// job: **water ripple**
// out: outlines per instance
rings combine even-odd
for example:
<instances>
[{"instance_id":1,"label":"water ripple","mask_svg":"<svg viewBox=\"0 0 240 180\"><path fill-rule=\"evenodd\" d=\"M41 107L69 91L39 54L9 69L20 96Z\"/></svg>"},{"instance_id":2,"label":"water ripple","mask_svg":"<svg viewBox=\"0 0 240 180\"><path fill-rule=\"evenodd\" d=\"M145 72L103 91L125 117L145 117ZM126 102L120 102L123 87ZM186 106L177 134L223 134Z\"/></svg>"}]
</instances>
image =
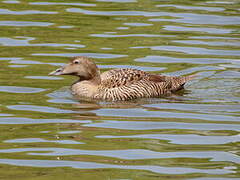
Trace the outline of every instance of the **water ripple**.
<instances>
[{"instance_id":1,"label":"water ripple","mask_svg":"<svg viewBox=\"0 0 240 180\"><path fill-rule=\"evenodd\" d=\"M143 109L137 108L132 108L130 112L128 109L102 109L91 111L97 114L99 116L103 116L122 117L142 117L161 118L171 118L190 119L195 119L213 121L239 121L240 119L240 117L236 116L224 115L211 114L203 113L193 113L189 112L187 113L183 112L179 112L163 111L151 111ZM161 107L161 105L158 106ZM168 109L173 109L171 108L170 108Z\"/></svg>"},{"instance_id":2,"label":"water ripple","mask_svg":"<svg viewBox=\"0 0 240 180\"><path fill-rule=\"evenodd\" d=\"M227 34L233 32L231 31L235 31L232 29L216 28L202 27L198 27L182 26L177 26L169 25L165 25L163 29L169 31L174 31L191 32L209 33L212 34Z\"/></svg>"},{"instance_id":3,"label":"water ripple","mask_svg":"<svg viewBox=\"0 0 240 180\"><path fill-rule=\"evenodd\" d=\"M193 130L228 130L239 131L240 127L240 125L238 124L230 124L210 123L193 123L173 122L156 122L148 121L144 122L138 121L105 121L101 122L82 125L88 127L108 128L115 129L134 130L145 130L164 129L182 129L188 130L186 129Z\"/></svg>"},{"instance_id":4,"label":"water ripple","mask_svg":"<svg viewBox=\"0 0 240 180\"><path fill-rule=\"evenodd\" d=\"M79 8L69 8L65 10L68 12L77 13L81 13L89 15L96 15L113 16L160 16L164 14L165 13L159 12L154 12L138 11L95 11L87 10Z\"/></svg>"},{"instance_id":5,"label":"water ripple","mask_svg":"<svg viewBox=\"0 0 240 180\"><path fill-rule=\"evenodd\" d=\"M198 6L191 6L177 5L170 4L166 5L156 5L156 7L172 7L185 10L202 10L211 12L215 12L224 11L225 9L226 8L218 7L214 7Z\"/></svg>"},{"instance_id":6,"label":"water ripple","mask_svg":"<svg viewBox=\"0 0 240 180\"><path fill-rule=\"evenodd\" d=\"M240 62L236 59L237 60L232 59L228 59L212 58L182 58L178 57L160 56L145 56L147 57L139 58L135 59L135 61L140 62L160 63L181 63L198 64L208 64L225 63L235 63Z\"/></svg>"},{"instance_id":7,"label":"water ripple","mask_svg":"<svg viewBox=\"0 0 240 180\"><path fill-rule=\"evenodd\" d=\"M161 71L167 69L163 67L151 67L141 66L125 65L100 65L97 67L104 68L114 68L112 69L117 68L128 68L137 69L145 71Z\"/></svg>"},{"instance_id":8,"label":"water ripple","mask_svg":"<svg viewBox=\"0 0 240 180\"><path fill-rule=\"evenodd\" d=\"M71 134L80 133L81 131L76 130L74 131L61 131L57 133L59 134Z\"/></svg>"},{"instance_id":9,"label":"water ripple","mask_svg":"<svg viewBox=\"0 0 240 180\"><path fill-rule=\"evenodd\" d=\"M235 40L240 40L240 38L234 37L219 36L192 36L188 38L193 39L208 39L206 40L213 39L213 40L220 39Z\"/></svg>"},{"instance_id":10,"label":"water ripple","mask_svg":"<svg viewBox=\"0 0 240 180\"><path fill-rule=\"evenodd\" d=\"M205 3L210 4L233 4L236 2L232 1L208 1Z\"/></svg>"},{"instance_id":11,"label":"water ripple","mask_svg":"<svg viewBox=\"0 0 240 180\"><path fill-rule=\"evenodd\" d=\"M239 180L239 178L226 178L222 177L212 178L203 177L205 178L192 178L188 180Z\"/></svg>"},{"instance_id":12,"label":"water ripple","mask_svg":"<svg viewBox=\"0 0 240 180\"><path fill-rule=\"evenodd\" d=\"M127 57L128 55L112 54L96 53L54 53L56 54L52 53L35 53L31 55L38 56L54 56L59 57L57 56L64 57L69 57L82 56L86 56L94 58L116 58Z\"/></svg>"},{"instance_id":13,"label":"water ripple","mask_svg":"<svg viewBox=\"0 0 240 180\"><path fill-rule=\"evenodd\" d=\"M146 26L151 26L154 24L144 23L122 23L125 25L130 26L134 26L138 27L141 26L139 27Z\"/></svg>"},{"instance_id":14,"label":"water ripple","mask_svg":"<svg viewBox=\"0 0 240 180\"><path fill-rule=\"evenodd\" d=\"M122 3L133 2L137 2L137 0L97 0L95 1L104 2L113 2Z\"/></svg>"},{"instance_id":15,"label":"water ripple","mask_svg":"<svg viewBox=\"0 0 240 180\"><path fill-rule=\"evenodd\" d=\"M214 104L193 104L175 103L163 103L159 104L156 104L144 105L144 107L152 107L160 109L158 110L166 109L170 110L170 109L186 111L192 111L205 112L209 113L210 112L239 112L240 108L240 105L232 105Z\"/></svg>"},{"instance_id":16,"label":"water ripple","mask_svg":"<svg viewBox=\"0 0 240 180\"><path fill-rule=\"evenodd\" d=\"M121 35L105 34L92 34L89 36L96 37L101 37L108 38L123 37L176 37L172 35L165 35L149 34L129 34Z\"/></svg>"},{"instance_id":17,"label":"water ripple","mask_svg":"<svg viewBox=\"0 0 240 180\"><path fill-rule=\"evenodd\" d=\"M182 52L188 54L193 54L210 55L227 56L240 56L240 51L236 50L227 50L211 49L195 47L191 47L175 46L142 46L140 47L131 47L134 48L149 48L153 50L170 51Z\"/></svg>"},{"instance_id":18,"label":"water ripple","mask_svg":"<svg viewBox=\"0 0 240 180\"><path fill-rule=\"evenodd\" d=\"M220 151L189 151L179 152L181 151L173 152L158 152L149 150L139 149L116 150L83 150L77 149L55 148L16 148L14 149L2 149L1 148L0 153L9 153L24 152L28 152L27 154L31 155L54 156L58 156L81 155L87 155L100 156L111 157L115 158L132 160L143 159L151 159L174 158L208 158L212 159L209 161L227 161L236 163L240 163L240 157L234 154L228 152ZM45 151L43 152L41 154L41 151ZM36 152L33 151L38 151Z\"/></svg>"},{"instance_id":19,"label":"water ripple","mask_svg":"<svg viewBox=\"0 0 240 180\"><path fill-rule=\"evenodd\" d=\"M2 49L0 59L0 126L1 138L0 151L1 177L6 180L15 177L26 179L42 174L52 167L57 170L40 177L44 180L64 174L71 179L70 175L75 174L78 179L93 179L98 176L107 179L158 179L229 180L238 177L240 158L238 150L240 122L240 80L239 42L240 4L235 0L197 1L177 1L161 0L149 1L127 0L63 1L28 1L4 0L0 2L1 26L0 46ZM54 69L67 63L68 56L88 56L96 59L97 64L103 72L113 68L132 68L157 73L164 71L165 75L181 75L198 74L197 78L187 83L185 89L166 97L134 100L125 102L109 102L74 99L68 87L75 78L67 76L56 77L47 75Z\"/></svg>"},{"instance_id":20,"label":"water ripple","mask_svg":"<svg viewBox=\"0 0 240 180\"><path fill-rule=\"evenodd\" d=\"M76 113L75 111L69 110L65 110L57 108L50 107L46 106L42 106L30 105L11 105L9 106L6 107L13 110L32 111L40 112L49 113Z\"/></svg>"},{"instance_id":21,"label":"water ripple","mask_svg":"<svg viewBox=\"0 0 240 180\"><path fill-rule=\"evenodd\" d=\"M6 116L14 116L12 114L0 113L0 115L1 117Z\"/></svg>"},{"instance_id":22,"label":"water ripple","mask_svg":"<svg viewBox=\"0 0 240 180\"><path fill-rule=\"evenodd\" d=\"M176 17L178 18L176 19L169 19L159 18L149 19L149 21L156 22L164 21L173 22L183 23L192 24L201 24L201 25L205 24L220 25L231 25L240 24L240 17L238 16L226 16L214 15L202 14L184 13L176 13L174 14L169 14L169 16Z\"/></svg>"},{"instance_id":23,"label":"water ripple","mask_svg":"<svg viewBox=\"0 0 240 180\"><path fill-rule=\"evenodd\" d=\"M60 77L46 76L25 76L25 78L30 79L36 79L49 80L60 80L64 79Z\"/></svg>"},{"instance_id":24,"label":"water ripple","mask_svg":"<svg viewBox=\"0 0 240 180\"><path fill-rule=\"evenodd\" d=\"M21 1L13 0L8 0L4 1L1 2L5 3L14 4L19 4L20 2Z\"/></svg>"},{"instance_id":25,"label":"water ripple","mask_svg":"<svg viewBox=\"0 0 240 180\"><path fill-rule=\"evenodd\" d=\"M7 67L20 68L27 67L29 65L10 65Z\"/></svg>"},{"instance_id":26,"label":"water ripple","mask_svg":"<svg viewBox=\"0 0 240 180\"><path fill-rule=\"evenodd\" d=\"M16 93L38 93L44 91L45 91L45 89L39 88L24 87L14 86L0 86L0 92Z\"/></svg>"},{"instance_id":27,"label":"water ripple","mask_svg":"<svg viewBox=\"0 0 240 180\"><path fill-rule=\"evenodd\" d=\"M10 63L17 64L28 64L28 65L35 64L35 65L38 64L46 64L56 66L62 66L66 63L46 63L34 60L35 61L31 60L23 60L23 58L0 58L0 61L10 61ZM26 66L22 66L23 67L27 67ZM20 65L18 66L21 67L21 66Z\"/></svg>"},{"instance_id":28,"label":"water ripple","mask_svg":"<svg viewBox=\"0 0 240 180\"><path fill-rule=\"evenodd\" d=\"M86 120L78 120L62 119L35 119L29 118L13 117L3 117L5 118L0 118L0 124L43 124L60 123L89 123L92 121Z\"/></svg>"},{"instance_id":29,"label":"water ripple","mask_svg":"<svg viewBox=\"0 0 240 180\"><path fill-rule=\"evenodd\" d=\"M46 11L32 10L18 11L14 11L6 9L0 9L0 14L4 14L19 15L23 15L38 14L58 14L58 12L50 11Z\"/></svg>"},{"instance_id":30,"label":"water ripple","mask_svg":"<svg viewBox=\"0 0 240 180\"><path fill-rule=\"evenodd\" d=\"M167 167L148 165L116 165L112 164L87 162L75 161L52 160L29 160L9 159L0 159L0 163L3 164L13 165L17 166L21 166L42 167L69 167L81 169L103 169L108 168L113 169L111 168L122 169L143 170L145 170L157 173L166 174L182 174L197 173L218 174L223 174L232 173L235 171L224 169L199 169L193 168L173 167Z\"/></svg>"},{"instance_id":31,"label":"water ripple","mask_svg":"<svg viewBox=\"0 0 240 180\"><path fill-rule=\"evenodd\" d=\"M69 8L65 10L68 12L79 13L81 13L89 15L93 15L114 16L144 16L148 17L163 16L168 16L178 18L176 19L167 19L159 18L149 19L149 21L159 22L160 21L167 21L183 23L198 24L204 24L225 25L231 25L240 24L240 17L236 16L228 16L212 15L204 14L184 13L177 13L161 12L157 12L137 11L95 11L87 10L79 8Z\"/></svg>"},{"instance_id":32,"label":"water ripple","mask_svg":"<svg viewBox=\"0 0 240 180\"><path fill-rule=\"evenodd\" d=\"M70 47L74 47L81 48L85 47L84 45L76 44L69 44L53 43L42 43L36 44L38 43L32 44L28 42L36 39L32 37L21 37L21 39L17 39L2 37L0 37L0 44L4 46L44 46L49 47L47 46L52 47L65 47L63 46Z\"/></svg>"},{"instance_id":33,"label":"water ripple","mask_svg":"<svg viewBox=\"0 0 240 180\"><path fill-rule=\"evenodd\" d=\"M52 143L67 144L84 144L84 143L76 141L70 140L48 140L40 138L25 138L23 139L16 139L6 140L3 142L8 143Z\"/></svg>"},{"instance_id":34,"label":"water ripple","mask_svg":"<svg viewBox=\"0 0 240 180\"><path fill-rule=\"evenodd\" d=\"M139 135L121 136L101 135L95 137L100 138L108 138L106 139L113 138L134 138L147 139L151 139L166 140L171 141L169 142L173 144L192 145L190 144L203 145L222 144L224 144L238 142L240 141L240 137L239 135L231 136L202 136L194 134L185 134L187 135L179 134L176 135L172 134L143 134Z\"/></svg>"},{"instance_id":35,"label":"water ripple","mask_svg":"<svg viewBox=\"0 0 240 180\"><path fill-rule=\"evenodd\" d=\"M171 42L173 42L187 44L201 45L214 46L235 46L239 47L240 46L240 42L234 42L218 41L208 41L192 40L175 40Z\"/></svg>"},{"instance_id":36,"label":"water ripple","mask_svg":"<svg viewBox=\"0 0 240 180\"><path fill-rule=\"evenodd\" d=\"M72 6L81 6L92 7L96 6L96 4L86 3L67 3L53 2L31 2L28 4L35 5L57 5Z\"/></svg>"},{"instance_id":37,"label":"water ripple","mask_svg":"<svg viewBox=\"0 0 240 180\"><path fill-rule=\"evenodd\" d=\"M0 26L50 26L54 24L55 23L41 22L25 21L0 21Z\"/></svg>"}]
</instances>

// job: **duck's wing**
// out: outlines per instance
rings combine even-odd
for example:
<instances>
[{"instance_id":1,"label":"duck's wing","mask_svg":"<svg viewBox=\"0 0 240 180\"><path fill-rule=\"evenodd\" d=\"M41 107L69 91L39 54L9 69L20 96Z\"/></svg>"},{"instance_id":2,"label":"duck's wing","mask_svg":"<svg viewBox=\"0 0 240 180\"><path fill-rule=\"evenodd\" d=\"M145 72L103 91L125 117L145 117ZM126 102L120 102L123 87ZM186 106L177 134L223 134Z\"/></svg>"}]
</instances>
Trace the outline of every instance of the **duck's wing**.
<instances>
[{"instance_id":1,"label":"duck's wing","mask_svg":"<svg viewBox=\"0 0 240 180\"><path fill-rule=\"evenodd\" d=\"M108 71L105 72L101 74L102 85L103 85L109 88L119 87L132 84L139 81L146 81L154 83L160 83L164 84L164 88L168 88L170 90L178 90L178 89L183 87L186 82L196 77L196 75L184 76L169 76L158 74L153 74L143 71L135 69L125 68L127 69L115 69ZM168 86L165 85L168 84Z\"/></svg>"},{"instance_id":2,"label":"duck's wing","mask_svg":"<svg viewBox=\"0 0 240 180\"><path fill-rule=\"evenodd\" d=\"M121 87L122 86L129 85L133 84L133 83L147 78L150 75L147 72L135 69L125 68L127 69L115 69L108 71L105 72L101 74L101 84L106 87L109 88Z\"/></svg>"},{"instance_id":3,"label":"duck's wing","mask_svg":"<svg viewBox=\"0 0 240 180\"><path fill-rule=\"evenodd\" d=\"M176 91L181 89L184 88L185 83L195 78L196 76L197 75L181 76L170 76L160 75L150 74L148 77L150 81L158 83L161 82L166 82L167 84L168 85L164 87L167 88L171 91Z\"/></svg>"},{"instance_id":4,"label":"duck's wing","mask_svg":"<svg viewBox=\"0 0 240 180\"><path fill-rule=\"evenodd\" d=\"M95 98L99 98L112 101L121 100L128 100L137 98L148 97L156 97L173 92L182 88L185 83L194 77L189 76L185 77L174 77L161 75L153 74L138 70L132 69L115 69L110 71L106 72L101 75L101 85L99 88L99 92Z\"/></svg>"}]
</instances>

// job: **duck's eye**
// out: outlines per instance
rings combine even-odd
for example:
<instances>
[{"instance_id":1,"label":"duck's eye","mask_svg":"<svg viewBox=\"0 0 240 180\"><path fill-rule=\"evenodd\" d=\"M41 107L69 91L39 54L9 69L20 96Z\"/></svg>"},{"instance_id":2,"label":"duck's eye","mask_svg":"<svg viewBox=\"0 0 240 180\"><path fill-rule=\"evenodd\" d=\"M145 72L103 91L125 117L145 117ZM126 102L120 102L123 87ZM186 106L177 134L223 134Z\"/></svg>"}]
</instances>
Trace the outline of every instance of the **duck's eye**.
<instances>
[{"instance_id":1,"label":"duck's eye","mask_svg":"<svg viewBox=\"0 0 240 180\"><path fill-rule=\"evenodd\" d=\"M79 61L74 61L73 63L75 64L79 64Z\"/></svg>"}]
</instances>

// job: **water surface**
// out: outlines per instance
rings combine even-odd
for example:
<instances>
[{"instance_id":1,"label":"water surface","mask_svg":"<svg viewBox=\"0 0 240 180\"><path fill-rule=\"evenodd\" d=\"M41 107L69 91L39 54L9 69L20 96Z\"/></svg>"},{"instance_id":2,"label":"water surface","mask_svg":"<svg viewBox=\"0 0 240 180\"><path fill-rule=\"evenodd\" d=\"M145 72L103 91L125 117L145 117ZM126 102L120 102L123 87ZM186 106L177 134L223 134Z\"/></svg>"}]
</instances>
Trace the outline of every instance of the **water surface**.
<instances>
[{"instance_id":1,"label":"water surface","mask_svg":"<svg viewBox=\"0 0 240 180\"><path fill-rule=\"evenodd\" d=\"M240 176L239 166L240 116L240 40L239 36L240 20L239 12L240 4L237 0L211 1L202 0L170 1L109 0L63 1L5 0L0 2L0 49L0 135L0 179L16 179L20 180L33 179L46 180L53 179L108 179L115 180L125 179L132 180L141 179L232 180L237 180ZM198 77L186 85L186 90L167 97L135 100L127 102L88 102L74 99L68 89L75 77L51 77L47 74L67 62L70 56L88 56L94 58L102 72L114 68L134 68L155 73L163 73L169 75L185 75L197 73Z\"/></svg>"}]
</instances>

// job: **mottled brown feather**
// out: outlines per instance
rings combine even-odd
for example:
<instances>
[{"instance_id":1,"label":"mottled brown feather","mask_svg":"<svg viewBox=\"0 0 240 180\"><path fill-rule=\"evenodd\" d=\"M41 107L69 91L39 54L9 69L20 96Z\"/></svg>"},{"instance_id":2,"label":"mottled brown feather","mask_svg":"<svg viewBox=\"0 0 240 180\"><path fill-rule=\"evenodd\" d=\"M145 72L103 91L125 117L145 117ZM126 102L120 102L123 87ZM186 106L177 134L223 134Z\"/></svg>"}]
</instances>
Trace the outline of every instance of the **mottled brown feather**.
<instances>
[{"instance_id":1,"label":"mottled brown feather","mask_svg":"<svg viewBox=\"0 0 240 180\"><path fill-rule=\"evenodd\" d=\"M162 75L150 74L149 75L149 79L150 81L158 83L159 82L166 82L166 77Z\"/></svg>"},{"instance_id":2,"label":"mottled brown feather","mask_svg":"<svg viewBox=\"0 0 240 180\"><path fill-rule=\"evenodd\" d=\"M101 85L106 87L109 88L113 88L122 86L131 84L137 81L139 81L141 80L149 74L146 72L134 69L130 69L126 68L127 69L115 69L105 72L102 74L101 75Z\"/></svg>"}]
</instances>

